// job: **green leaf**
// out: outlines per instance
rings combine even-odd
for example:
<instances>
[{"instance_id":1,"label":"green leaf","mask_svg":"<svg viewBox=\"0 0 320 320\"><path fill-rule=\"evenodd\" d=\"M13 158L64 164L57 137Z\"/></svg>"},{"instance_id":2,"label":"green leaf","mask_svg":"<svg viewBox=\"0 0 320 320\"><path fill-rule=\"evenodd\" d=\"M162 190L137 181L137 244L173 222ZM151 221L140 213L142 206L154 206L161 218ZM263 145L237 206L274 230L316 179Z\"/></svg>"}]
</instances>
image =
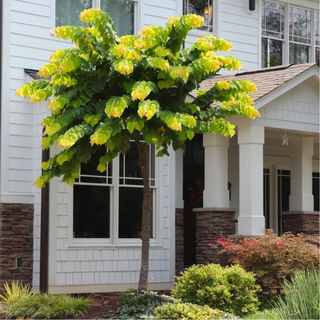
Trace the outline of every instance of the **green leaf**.
<instances>
[{"instance_id":1,"label":"green leaf","mask_svg":"<svg viewBox=\"0 0 320 320\"><path fill-rule=\"evenodd\" d=\"M91 145L97 144L95 145L102 145L106 143L111 136L113 132L112 126L111 126L110 122L107 122L100 124L96 130L90 137L90 141Z\"/></svg>"},{"instance_id":2,"label":"green leaf","mask_svg":"<svg viewBox=\"0 0 320 320\"><path fill-rule=\"evenodd\" d=\"M67 149L74 145L77 141L92 131L91 127L86 124L80 124L82 125L77 125L73 127L66 131L64 135L58 140L58 145Z\"/></svg>"},{"instance_id":3,"label":"green leaf","mask_svg":"<svg viewBox=\"0 0 320 320\"><path fill-rule=\"evenodd\" d=\"M160 106L157 100L146 100L145 101L141 101L138 106L138 114L140 118L145 118L148 120L150 120L153 116L159 112Z\"/></svg>"},{"instance_id":4,"label":"green leaf","mask_svg":"<svg viewBox=\"0 0 320 320\"><path fill-rule=\"evenodd\" d=\"M124 96L120 97L112 96L114 97L109 98L106 103L105 110L104 110L108 118L117 118L121 117L125 109L128 108L128 104L130 101L129 97L128 96Z\"/></svg>"}]
</instances>

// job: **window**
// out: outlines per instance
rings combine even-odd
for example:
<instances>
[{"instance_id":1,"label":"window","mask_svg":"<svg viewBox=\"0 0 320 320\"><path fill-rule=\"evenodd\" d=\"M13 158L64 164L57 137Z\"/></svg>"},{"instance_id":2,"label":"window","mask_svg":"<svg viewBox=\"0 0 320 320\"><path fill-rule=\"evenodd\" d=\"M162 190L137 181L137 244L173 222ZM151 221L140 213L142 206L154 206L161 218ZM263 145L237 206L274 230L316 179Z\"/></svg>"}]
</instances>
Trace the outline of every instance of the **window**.
<instances>
[{"instance_id":1,"label":"window","mask_svg":"<svg viewBox=\"0 0 320 320\"><path fill-rule=\"evenodd\" d=\"M134 4L132 0L56 0L56 14L55 18L56 26L65 25L80 25L82 24L79 19L79 13L85 9L93 7L99 7L103 10L108 12L114 21L117 31L119 35L126 34L131 34L134 32L133 28L134 8Z\"/></svg>"},{"instance_id":2,"label":"window","mask_svg":"<svg viewBox=\"0 0 320 320\"><path fill-rule=\"evenodd\" d=\"M81 167L80 174L78 179L74 186L73 199L73 238L103 238L107 239L111 238L112 231L117 225L112 225L111 221L118 221L117 237L121 239L140 238L143 189L143 183L139 166L138 157L138 152L136 144L132 143L127 153L116 158L112 163L108 164L106 172L101 173L96 170L98 164L99 158L102 154L98 154L86 164ZM152 146L149 153L150 186L152 191L152 207L151 228L152 232L151 237L154 237L154 221L156 193L155 164L155 148ZM117 219L113 218L117 215Z\"/></svg>"},{"instance_id":3,"label":"window","mask_svg":"<svg viewBox=\"0 0 320 320\"><path fill-rule=\"evenodd\" d=\"M213 0L185 0L184 3L184 13L187 14L195 14L200 15L204 17L204 26L200 29L211 32L213 31Z\"/></svg>"},{"instance_id":4,"label":"window","mask_svg":"<svg viewBox=\"0 0 320 320\"><path fill-rule=\"evenodd\" d=\"M262 67L270 67L283 64L293 64L304 63L314 61L319 61L320 44L319 37L319 10L308 8L294 6L278 2L268 1L263 1L262 14Z\"/></svg>"}]
</instances>

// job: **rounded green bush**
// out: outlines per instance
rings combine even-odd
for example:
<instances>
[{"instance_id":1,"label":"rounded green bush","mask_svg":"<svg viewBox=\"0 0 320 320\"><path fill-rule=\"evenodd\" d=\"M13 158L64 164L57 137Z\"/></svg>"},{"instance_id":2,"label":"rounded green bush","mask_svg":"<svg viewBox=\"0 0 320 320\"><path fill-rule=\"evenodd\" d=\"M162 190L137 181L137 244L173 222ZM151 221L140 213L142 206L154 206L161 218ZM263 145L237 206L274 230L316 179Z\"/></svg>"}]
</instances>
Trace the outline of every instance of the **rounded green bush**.
<instances>
[{"instance_id":1,"label":"rounded green bush","mask_svg":"<svg viewBox=\"0 0 320 320\"><path fill-rule=\"evenodd\" d=\"M189 320L199 320L218 319L222 319L222 312L218 310L214 310L207 306L200 306L195 304L179 303L175 303L173 304L166 304L162 306L157 307L154 311L154 316L156 320L170 319Z\"/></svg>"},{"instance_id":2,"label":"rounded green bush","mask_svg":"<svg viewBox=\"0 0 320 320\"><path fill-rule=\"evenodd\" d=\"M253 313L258 310L259 302L257 294L261 289L255 282L254 274L246 271L238 265L227 267L223 267L217 264L209 264L207 265L195 265L185 270L177 279L176 284L172 291L174 297L180 299L184 302L194 303L200 305L207 305L212 308L217 309L237 315L243 315Z\"/></svg>"}]
</instances>

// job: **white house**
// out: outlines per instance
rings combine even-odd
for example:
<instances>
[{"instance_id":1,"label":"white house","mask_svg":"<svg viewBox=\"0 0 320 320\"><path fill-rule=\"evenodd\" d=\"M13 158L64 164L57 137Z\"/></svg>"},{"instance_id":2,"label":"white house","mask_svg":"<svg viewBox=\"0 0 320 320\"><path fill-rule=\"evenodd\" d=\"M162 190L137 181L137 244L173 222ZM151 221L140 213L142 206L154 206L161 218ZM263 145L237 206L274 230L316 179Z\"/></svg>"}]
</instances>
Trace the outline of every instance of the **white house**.
<instances>
[{"instance_id":1,"label":"white house","mask_svg":"<svg viewBox=\"0 0 320 320\"><path fill-rule=\"evenodd\" d=\"M186 151L171 152L170 157L156 158L151 156L153 199L153 236L150 255L150 289L167 289L171 287L177 270L190 263L210 261L212 253L206 245L220 234L259 235L267 227L279 232L288 231L317 233L319 218L319 67L315 62L320 56L319 15L319 0L313 0L133 0L0 0L1 34L1 73L0 216L0 282L13 279L31 280L35 288L47 289L51 292L89 292L118 291L136 287L139 275L141 243L139 237L141 186L136 167L136 156L134 150L115 159L105 175L98 175L89 165L82 168L79 180L73 188L55 179L43 193L33 186L33 181L40 174L41 160L48 155L42 153L40 145L42 130L39 122L48 112L45 104L35 106L15 96L15 90L25 82L34 78L39 67L45 63L52 52L58 48L70 46L68 42L54 38L50 32L56 25L78 23L78 12L91 6L100 7L111 14L120 33L134 33L146 25L164 25L169 16L190 12L203 15L206 21L204 29L191 32L185 45L189 46L197 37L211 33L229 40L235 45L232 54L243 60L244 68L238 75L220 75L203 83L204 88L211 87L216 79L237 77L254 80L259 90L253 97L262 117L252 122L234 118L238 133L231 140L220 136L198 136L186 146Z\"/></svg>"}]
</instances>

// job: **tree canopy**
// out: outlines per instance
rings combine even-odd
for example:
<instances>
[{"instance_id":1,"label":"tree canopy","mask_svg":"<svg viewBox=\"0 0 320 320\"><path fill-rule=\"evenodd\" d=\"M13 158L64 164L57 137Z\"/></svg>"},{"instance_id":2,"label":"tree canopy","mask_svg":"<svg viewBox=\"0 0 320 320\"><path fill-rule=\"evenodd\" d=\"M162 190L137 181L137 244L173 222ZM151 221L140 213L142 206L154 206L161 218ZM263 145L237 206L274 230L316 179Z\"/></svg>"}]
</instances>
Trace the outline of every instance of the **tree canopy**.
<instances>
[{"instance_id":1,"label":"tree canopy","mask_svg":"<svg viewBox=\"0 0 320 320\"><path fill-rule=\"evenodd\" d=\"M96 8L82 11L80 19L89 26L61 26L54 29L54 35L59 38L71 40L75 45L70 48L58 50L51 55L49 62L40 68L39 74L42 78L25 84L16 91L20 97L28 97L32 103L50 99L49 107L52 114L43 120L44 133L42 140L42 148L47 149L56 143L60 151L42 164L43 170L42 174L36 181L37 187L42 187L55 176L62 176L63 181L72 184L78 176L81 163L86 162L96 153L103 151L97 169L102 172L106 169L106 164L120 153L125 153L131 140L143 140L148 144L155 144L159 156L167 154L170 144L174 149L183 148L186 140L192 139L197 132L233 136L236 127L225 118L232 115L238 115L253 119L259 115L249 94L255 91L255 85L248 81L217 81L213 87L206 91L198 91L196 99L189 99L188 94L199 87L200 82L224 70L238 70L242 66L239 60L233 57L215 53L231 50L232 46L230 42L212 35L200 38L189 48L184 48L184 42L189 30L203 26L203 17L191 14L180 17L170 17L165 27L157 26L148 26L141 30L139 35L117 36L113 23L108 13Z\"/></svg>"}]
</instances>

